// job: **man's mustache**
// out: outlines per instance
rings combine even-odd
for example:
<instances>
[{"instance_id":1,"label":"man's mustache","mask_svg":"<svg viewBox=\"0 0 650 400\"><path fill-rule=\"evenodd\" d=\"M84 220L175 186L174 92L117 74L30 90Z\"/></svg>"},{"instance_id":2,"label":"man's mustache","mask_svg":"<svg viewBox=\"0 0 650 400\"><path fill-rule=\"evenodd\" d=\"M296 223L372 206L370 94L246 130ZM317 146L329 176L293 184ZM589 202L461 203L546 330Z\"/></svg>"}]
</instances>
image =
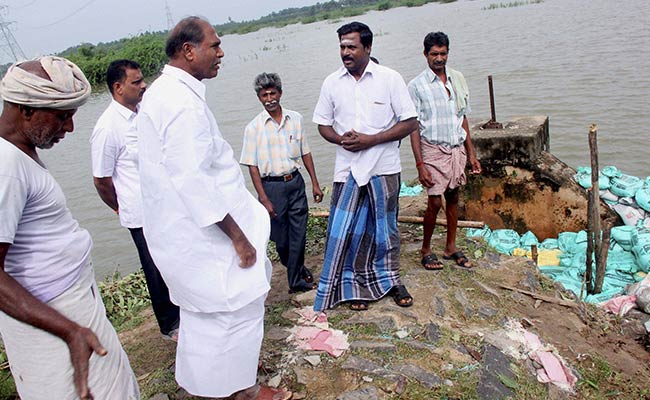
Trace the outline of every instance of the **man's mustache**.
<instances>
[{"instance_id":1,"label":"man's mustache","mask_svg":"<svg viewBox=\"0 0 650 400\"><path fill-rule=\"evenodd\" d=\"M265 102L264 105L266 106L274 104L276 104L279 102L276 100L271 100L273 101Z\"/></svg>"}]
</instances>

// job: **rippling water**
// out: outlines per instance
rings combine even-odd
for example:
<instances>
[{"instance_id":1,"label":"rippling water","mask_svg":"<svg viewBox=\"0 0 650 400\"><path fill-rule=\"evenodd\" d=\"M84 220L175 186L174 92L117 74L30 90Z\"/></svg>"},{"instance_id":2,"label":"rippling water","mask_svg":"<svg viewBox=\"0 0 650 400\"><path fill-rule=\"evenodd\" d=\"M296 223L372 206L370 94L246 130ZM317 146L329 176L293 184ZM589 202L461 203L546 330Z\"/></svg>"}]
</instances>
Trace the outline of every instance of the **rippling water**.
<instances>
[{"instance_id":1,"label":"rippling water","mask_svg":"<svg viewBox=\"0 0 650 400\"><path fill-rule=\"evenodd\" d=\"M650 121L650 56L646 53L650 47L650 3L643 0L546 0L539 4L483 11L490 1L463 1L447 4L431 4L416 8L401 8L355 17L369 25L375 34L373 53L382 63L399 71L407 82L427 66L422 51L422 39L428 31L442 30L451 37L449 65L463 72L470 85L473 121L490 117L486 75L494 75L497 119L502 122L519 115L546 115L550 117L551 151L573 167L589 164L587 133L590 123L598 123L601 166L611 164L628 173L642 177L650 174L645 142ZM262 109L251 87L252 79L260 72L278 72L284 83L283 106L301 112L309 122L324 77L340 66L336 29L347 20L264 30L241 36L223 37L225 56L219 77L208 82L208 99L224 135L239 156L243 127ZM95 243L93 256L98 275L106 275L117 269L124 274L140 267L127 230L120 227L116 217L99 199L92 186L89 138L94 123L109 102L108 93L98 93L76 114L76 132L42 156L63 188L74 216L91 232ZM313 124L308 122L307 129L321 185L330 185L333 167L334 148L319 137ZM403 178L408 181L416 176L407 140L402 147Z\"/></svg>"}]
</instances>

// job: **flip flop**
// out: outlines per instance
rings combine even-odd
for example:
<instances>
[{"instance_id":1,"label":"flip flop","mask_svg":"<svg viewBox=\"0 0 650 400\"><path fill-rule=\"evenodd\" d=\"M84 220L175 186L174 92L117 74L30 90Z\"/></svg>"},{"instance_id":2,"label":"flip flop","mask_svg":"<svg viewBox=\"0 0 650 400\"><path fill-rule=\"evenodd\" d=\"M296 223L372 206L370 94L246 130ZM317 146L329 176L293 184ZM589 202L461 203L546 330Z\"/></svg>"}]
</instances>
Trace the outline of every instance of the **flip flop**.
<instances>
[{"instance_id":1,"label":"flip flop","mask_svg":"<svg viewBox=\"0 0 650 400\"><path fill-rule=\"evenodd\" d=\"M364 311L368 310L368 301L364 300L353 300L349 302L349 308L354 311Z\"/></svg>"},{"instance_id":2,"label":"flip flop","mask_svg":"<svg viewBox=\"0 0 650 400\"><path fill-rule=\"evenodd\" d=\"M404 285L397 285L392 288L389 293L397 305L401 307L409 307L413 305L413 297L409 293Z\"/></svg>"},{"instance_id":3,"label":"flip flop","mask_svg":"<svg viewBox=\"0 0 650 400\"><path fill-rule=\"evenodd\" d=\"M457 251L449 256L443 255L443 259L448 260L453 260L455 263L454 267L458 269L468 271L472 271L474 267L471 264L468 258L464 255L462 251Z\"/></svg>"},{"instance_id":4,"label":"flip flop","mask_svg":"<svg viewBox=\"0 0 650 400\"><path fill-rule=\"evenodd\" d=\"M425 270L442 270L443 268L443 263L439 260L435 254L431 253L426 255L422 257L421 262L421 263Z\"/></svg>"}]
</instances>

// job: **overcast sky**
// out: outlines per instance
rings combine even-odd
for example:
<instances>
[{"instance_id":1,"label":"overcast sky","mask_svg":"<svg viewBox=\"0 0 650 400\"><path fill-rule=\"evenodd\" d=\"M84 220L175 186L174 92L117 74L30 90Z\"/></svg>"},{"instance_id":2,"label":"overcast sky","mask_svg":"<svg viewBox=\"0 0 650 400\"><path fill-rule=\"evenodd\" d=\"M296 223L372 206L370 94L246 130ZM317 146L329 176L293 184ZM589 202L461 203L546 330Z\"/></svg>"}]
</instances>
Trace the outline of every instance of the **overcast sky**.
<instances>
[{"instance_id":1,"label":"overcast sky","mask_svg":"<svg viewBox=\"0 0 650 400\"><path fill-rule=\"evenodd\" d=\"M269 13L291 7L300 7L317 3L317 0L129 0L0 0L0 6L7 6L0 10L2 18L5 22L13 22L9 26L16 40L28 58L39 55L55 53L84 42L93 43L110 41L148 31L157 31L167 29L166 3L168 4L173 20L177 21L187 15L200 15L206 17L214 24L226 22L229 17L236 21L256 19ZM4 36L0 35L0 44L2 48L0 55L0 63L9 62Z\"/></svg>"}]
</instances>

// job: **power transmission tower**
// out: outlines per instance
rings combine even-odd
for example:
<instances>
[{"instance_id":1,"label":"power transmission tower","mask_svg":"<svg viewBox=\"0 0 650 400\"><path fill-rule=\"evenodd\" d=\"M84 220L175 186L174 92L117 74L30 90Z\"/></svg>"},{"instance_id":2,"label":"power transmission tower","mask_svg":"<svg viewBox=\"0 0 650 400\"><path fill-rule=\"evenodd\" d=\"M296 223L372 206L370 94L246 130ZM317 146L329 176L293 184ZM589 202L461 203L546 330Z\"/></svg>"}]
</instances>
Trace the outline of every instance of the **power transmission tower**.
<instances>
[{"instance_id":1,"label":"power transmission tower","mask_svg":"<svg viewBox=\"0 0 650 400\"><path fill-rule=\"evenodd\" d=\"M9 21L5 21L3 14L8 7L5 5L0 5L0 48L15 61L23 60L27 58L16 40L9 26L14 22Z\"/></svg>"},{"instance_id":2,"label":"power transmission tower","mask_svg":"<svg viewBox=\"0 0 650 400\"><path fill-rule=\"evenodd\" d=\"M170 30L175 26L174 21L167 1L165 1L165 8L166 12L167 24L168 30Z\"/></svg>"}]
</instances>

